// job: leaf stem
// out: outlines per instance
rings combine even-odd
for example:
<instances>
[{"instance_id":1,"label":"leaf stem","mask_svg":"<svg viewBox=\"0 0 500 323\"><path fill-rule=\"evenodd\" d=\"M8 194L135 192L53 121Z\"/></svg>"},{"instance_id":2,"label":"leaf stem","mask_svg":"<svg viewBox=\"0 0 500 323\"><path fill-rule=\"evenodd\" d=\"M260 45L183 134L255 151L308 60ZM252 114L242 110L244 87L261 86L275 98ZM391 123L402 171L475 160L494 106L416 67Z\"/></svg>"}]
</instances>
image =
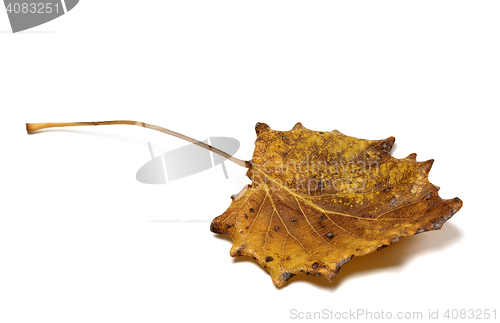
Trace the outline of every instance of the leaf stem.
<instances>
[{"instance_id":1,"label":"leaf stem","mask_svg":"<svg viewBox=\"0 0 500 323\"><path fill-rule=\"evenodd\" d=\"M251 164L247 161L244 161L234 157L216 148L194 139L165 128L141 122L126 120L118 120L114 121L83 122L48 123L26 123L26 128L29 135L37 131L44 129L57 127L80 126L88 126L111 125L133 125L151 129L162 132L187 141L206 149L218 154L224 157L242 167L249 168Z\"/></svg>"}]
</instances>

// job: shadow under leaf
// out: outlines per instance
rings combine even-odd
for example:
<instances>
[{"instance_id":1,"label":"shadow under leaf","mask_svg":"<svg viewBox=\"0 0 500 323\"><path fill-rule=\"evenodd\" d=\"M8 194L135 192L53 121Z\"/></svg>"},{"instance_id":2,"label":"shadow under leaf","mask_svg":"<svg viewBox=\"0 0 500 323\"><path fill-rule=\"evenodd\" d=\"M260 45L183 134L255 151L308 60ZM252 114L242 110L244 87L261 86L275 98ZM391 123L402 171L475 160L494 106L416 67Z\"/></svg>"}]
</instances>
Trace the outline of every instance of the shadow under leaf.
<instances>
[{"instance_id":1,"label":"shadow under leaf","mask_svg":"<svg viewBox=\"0 0 500 323\"><path fill-rule=\"evenodd\" d=\"M324 278L302 275L293 276L289 283L300 282L307 282L324 289L334 290L340 286L340 284L350 277L361 274L367 275L376 271L397 267L401 267L411 259L419 255L437 252L441 252L445 249L460 241L462 236L461 231L452 223L448 223L441 230L429 231L415 236L403 237L397 242L379 251L362 256L355 257L346 263L339 272L337 276L331 283ZM250 262L259 268L268 275L264 268L250 257L234 257L233 263ZM231 238L227 235L216 235L217 238L226 240L232 243Z\"/></svg>"}]
</instances>

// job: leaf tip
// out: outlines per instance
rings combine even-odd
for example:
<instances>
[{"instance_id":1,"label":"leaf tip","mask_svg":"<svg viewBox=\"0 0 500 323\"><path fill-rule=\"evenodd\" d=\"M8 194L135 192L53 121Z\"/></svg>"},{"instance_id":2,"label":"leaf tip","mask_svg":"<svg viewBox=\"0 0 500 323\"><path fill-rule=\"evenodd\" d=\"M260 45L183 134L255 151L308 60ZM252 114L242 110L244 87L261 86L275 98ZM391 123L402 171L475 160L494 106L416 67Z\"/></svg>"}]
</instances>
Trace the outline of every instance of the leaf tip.
<instances>
[{"instance_id":1,"label":"leaf tip","mask_svg":"<svg viewBox=\"0 0 500 323\"><path fill-rule=\"evenodd\" d=\"M301 122L297 122L292 129L293 130L305 129L305 128L302 124Z\"/></svg>"},{"instance_id":2,"label":"leaf tip","mask_svg":"<svg viewBox=\"0 0 500 323\"><path fill-rule=\"evenodd\" d=\"M420 167L424 173L429 173L431 169L434 162L434 159L430 159L421 163L420 162Z\"/></svg>"},{"instance_id":3,"label":"leaf tip","mask_svg":"<svg viewBox=\"0 0 500 323\"><path fill-rule=\"evenodd\" d=\"M257 136L258 134L264 131L268 131L270 130L270 126L265 123L256 122L258 123L255 125L255 129Z\"/></svg>"},{"instance_id":4,"label":"leaf tip","mask_svg":"<svg viewBox=\"0 0 500 323\"><path fill-rule=\"evenodd\" d=\"M460 210L463 205L463 201L460 198L456 197L452 200L454 201L453 206L455 207L451 210L455 212L453 214L457 212L459 211L457 210Z\"/></svg>"},{"instance_id":5,"label":"leaf tip","mask_svg":"<svg viewBox=\"0 0 500 323\"><path fill-rule=\"evenodd\" d=\"M230 251L230 255L231 257L235 257L242 256L242 247L243 247L244 250L244 246L245 245L241 246L237 246L233 244L233 245Z\"/></svg>"},{"instance_id":6,"label":"leaf tip","mask_svg":"<svg viewBox=\"0 0 500 323\"><path fill-rule=\"evenodd\" d=\"M271 274L271 278L276 287L278 287L279 288L284 286L291 278L295 276L295 274L291 272L287 271L281 272L283 271L276 271Z\"/></svg>"},{"instance_id":7,"label":"leaf tip","mask_svg":"<svg viewBox=\"0 0 500 323\"><path fill-rule=\"evenodd\" d=\"M221 215L217 217L211 222L210 227L210 231L217 234L232 234L232 233L234 229L234 224L229 224L225 222Z\"/></svg>"},{"instance_id":8,"label":"leaf tip","mask_svg":"<svg viewBox=\"0 0 500 323\"><path fill-rule=\"evenodd\" d=\"M391 151L394 145L395 141L395 137L392 136L384 140L382 140L381 145L381 150L389 154Z\"/></svg>"},{"instance_id":9,"label":"leaf tip","mask_svg":"<svg viewBox=\"0 0 500 323\"><path fill-rule=\"evenodd\" d=\"M214 233L221 234L222 234L221 230L220 229L220 224L218 218L216 218L211 222L210 227L210 231Z\"/></svg>"}]
</instances>

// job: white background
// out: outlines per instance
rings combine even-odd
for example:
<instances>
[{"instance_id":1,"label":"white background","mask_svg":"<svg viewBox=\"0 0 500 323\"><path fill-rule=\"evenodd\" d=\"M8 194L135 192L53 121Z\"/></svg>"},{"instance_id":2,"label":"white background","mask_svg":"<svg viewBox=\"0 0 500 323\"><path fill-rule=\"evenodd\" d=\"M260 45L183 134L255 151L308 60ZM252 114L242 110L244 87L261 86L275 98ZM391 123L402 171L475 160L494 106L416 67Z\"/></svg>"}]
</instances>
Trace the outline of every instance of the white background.
<instances>
[{"instance_id":1,"label":"white background","mask_svg":"<svg viewBox=\"0 0 500 323\"><path fill-rule=\"evenodd\" d=\"M500 107L500 6L498 1L153 1L82 1L65 16L25 32L12 35L6 13L0 10L1 205L0 218L0 322L164 322L204 320L250 322L292 319L290 310L303 312L364 310L379 312L421 311L426 319L429 309L442 315L448 309L495 309L500 319L498 265L498 134L496 110ZM253 153L255 122L265 122L277 130L289 130L299 120L309 129L327 131L336 129L348 135L369 139L397 138L393 156L401 158L416 151L418 160L436 159L430 177L443 198L461 197L465 205L441 230L407 238L379 252L356 258L345 265L332 283L317 277L295 276L285 288L276 289L267 273L252 259L234 259L229 256L231 241L209 232L209 223L230 205L230 197L249 182L242 167L226 162L230 179L226 180L220 167L165 185L146 185L135 181L136 171L150 159L147 142L151 142L156 155L187 144L181 140L139 127L116 126L54 130L27 136L24 122L93 121L119 119L137 120L163 126L198 139L214 136L231 136L242 142L236 157L249 160ZM200 223L171 223L196 219Z\"/></svg>"}]
</instances>

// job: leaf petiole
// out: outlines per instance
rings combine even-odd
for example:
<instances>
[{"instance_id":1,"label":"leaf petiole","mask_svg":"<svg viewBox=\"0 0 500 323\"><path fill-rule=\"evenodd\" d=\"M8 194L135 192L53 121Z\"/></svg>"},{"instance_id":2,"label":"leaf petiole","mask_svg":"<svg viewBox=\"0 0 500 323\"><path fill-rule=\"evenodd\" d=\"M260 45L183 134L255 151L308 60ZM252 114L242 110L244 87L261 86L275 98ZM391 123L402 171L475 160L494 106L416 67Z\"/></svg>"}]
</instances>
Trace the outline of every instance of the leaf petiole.
<instances>
[{"instance_id":1,"label":"leaf petiole","mask_svg":"<svg viewBox=\"0 0 500 323\"><path fill-rule=\"evenodd\" d=\"M47 123L26 123L26 128L29 135L43 129L59 127L78 126L88 126L111 125L133 125L151 129L168 134L187 141L206 149L218 154L224 157L242 167L249 168L250 166L249 161L244 161L234 157L216 148L192 138L173 131L165 128L141 122L126 120L117 120L113 121L84 122Z\"/></svg>"}]
</instances>

